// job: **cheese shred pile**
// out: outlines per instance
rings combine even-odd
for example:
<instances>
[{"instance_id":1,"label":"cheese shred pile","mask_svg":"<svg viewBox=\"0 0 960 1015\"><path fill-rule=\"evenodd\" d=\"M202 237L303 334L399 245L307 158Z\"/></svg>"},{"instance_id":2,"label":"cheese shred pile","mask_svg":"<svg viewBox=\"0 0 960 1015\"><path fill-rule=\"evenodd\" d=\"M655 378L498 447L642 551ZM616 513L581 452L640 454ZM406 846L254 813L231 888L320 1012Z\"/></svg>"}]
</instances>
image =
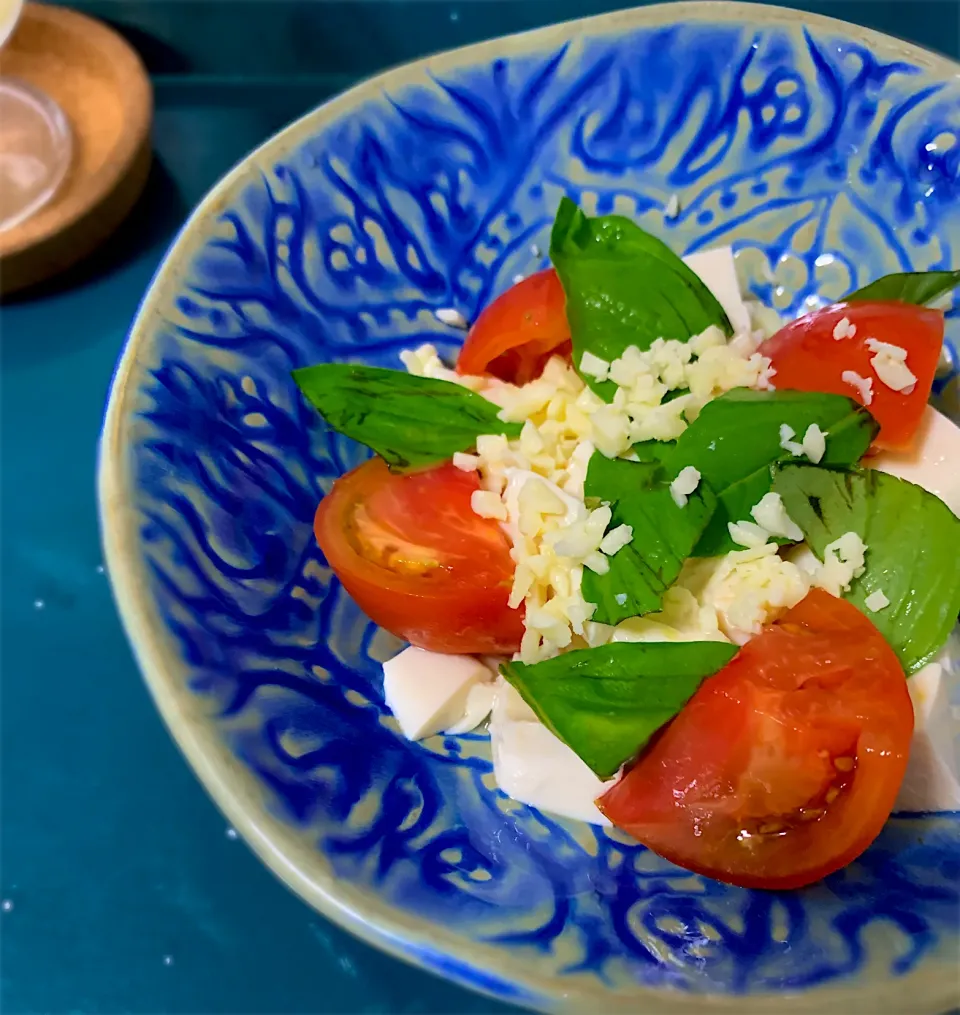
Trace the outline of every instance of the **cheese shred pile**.
<instances>
[{"instance_id":1,"label":"cheese shred pile","mask_svg":"<svg viewBox=\"0 0 960 1015\"><path fill-rule=\"evenodd\" d=\"M848 544L837 548L818 572L781 558L772 536L794 537L796 528L770 494L733 537L747 548L718 558L688 561L674 589L668 591L661 614L629 620L615 628L591 622L595 607L584 600L581 585L585 568L603 575L611 558L634 538L629 525L611 526L611 507L584 503L584 483L590 458L596 450L609 458L630 457L632 445L647 440L674 441L712 398L736 387L773 388L770 362L757 351L761 334L741 334L729 342L714 326L687 342L658 340L645 352L632 346L611 363L587 353L580 362L581 372L598 381L613 381L617 388L610 404L601 399L563 358L552 358L538 379L519 387L491 378L462 376L446 367L430 344L401 356L412 374L453 381L479 393L499 407L501 420L523 424L517 440L494 434L479 437L475 454L454 455L455 467L478 474L480 485L471 502L477 515L499 521L510 537L516 569L509 605L525 607L525 632L518 657L528 664L552 657L564 650L620 640L722 639L742 643L779 612L800 601L815 581L835 589L861 560ZM670 493L681 507L699 483L699 472L684 469ZM819 459L823 434L806 434L802 449L810 459Z\"/></svg>"}]
</instances>

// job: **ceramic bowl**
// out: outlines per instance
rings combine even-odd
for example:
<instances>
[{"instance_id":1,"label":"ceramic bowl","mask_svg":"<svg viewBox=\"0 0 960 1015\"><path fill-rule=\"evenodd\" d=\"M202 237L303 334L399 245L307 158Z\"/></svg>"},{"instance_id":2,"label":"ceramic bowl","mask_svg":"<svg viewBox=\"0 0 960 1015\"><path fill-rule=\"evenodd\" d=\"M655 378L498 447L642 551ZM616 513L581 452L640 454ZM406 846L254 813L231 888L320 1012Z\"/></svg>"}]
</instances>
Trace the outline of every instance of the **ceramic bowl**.
<instances>
[{"instance_id":1,"label":"ceramic bowl","mask_svg":"<svg viewBox=\"0 0 960 1015\"><path fill-rule=\"evenodd\" d=\"M545 1010L686 1012L700 1005L741 1012L939 1012L956 1002L960 911L960 815L899 815L859 861L806 891L771 893L736 889L680 870L618 834L553 818L508 800L494 788L485 735L406 742L383 706L380 665L399 644L368 623L332 577L314 542L311 516L330 483L367 453L325 429L289 379L292 367L346 358L397 367L399 350L427 341L452 354L462 338L435 318L435 309L454 306L469 320L515 276L543 266L552 216L562 193L591 211L627 213L681 252L732 242L744 284L756 297L790 315L889 271L958 266L960 254L960 67L910 45L840 22L752 4L678 3L607 15L474 46L391 71L327 103L264 144L218 184L185 225L145 298L116 371L102 439L99 481L106 557L119 608L148 685L178 744L226 816L277 875L319 911L392 953L503 1000ZM945 362L938 389L956 409L957 371Z\"/></svg>"}]
</instances>

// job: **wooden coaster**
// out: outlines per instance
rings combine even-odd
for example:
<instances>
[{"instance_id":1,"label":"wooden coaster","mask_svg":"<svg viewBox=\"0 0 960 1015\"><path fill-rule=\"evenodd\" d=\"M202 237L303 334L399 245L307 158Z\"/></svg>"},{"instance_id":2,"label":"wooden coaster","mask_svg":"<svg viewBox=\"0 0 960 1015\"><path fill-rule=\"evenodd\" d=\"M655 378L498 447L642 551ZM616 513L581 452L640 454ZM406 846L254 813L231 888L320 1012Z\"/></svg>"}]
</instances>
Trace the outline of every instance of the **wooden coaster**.
<instances>
[{"instance_id":1,"label":"wooden coaster","mask_svg":"<svg viewBox=\"0 0 960 1015\"><path fill-rule=\"evenodd\" d=\"M0 234L0 296L43 280L81 260L108 237L129 212L146 182L151 159L150 134L153 106L151 85L139 56L118 34L98 21L62 7L28 3L11 40L0 53L0 74L19 78L50 96L65 113L73 133L73 158L66 177L52 200L22 223Z\"/></svg>"}]
</instances>

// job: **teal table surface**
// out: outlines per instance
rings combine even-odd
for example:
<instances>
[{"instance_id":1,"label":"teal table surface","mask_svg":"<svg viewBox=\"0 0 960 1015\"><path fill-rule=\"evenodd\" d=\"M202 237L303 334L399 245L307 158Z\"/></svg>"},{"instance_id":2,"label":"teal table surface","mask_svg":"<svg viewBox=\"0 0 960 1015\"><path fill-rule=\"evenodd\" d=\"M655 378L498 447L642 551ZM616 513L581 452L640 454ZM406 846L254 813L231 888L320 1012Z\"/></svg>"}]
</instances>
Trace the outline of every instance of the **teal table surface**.
<instances>
[{"instance_id":1,"label":"teal table surface","mask_svg":"<svg viewBox=\"0 0 960 1015\"><path fill-rule=\"evenodd\" d=\"M178 224L216 179L252 146L323 97L322 85L270 87L158 81L155 133L156 164L141 206L104 253L105 265L87 269L39 295L11 302L0 311L2 378L0 413L2 629L0 633L2 788L2 866L0 870L0 1008L4 1013L483 1012L508 1010L382 955L333 926L294 897L259 864L209 801L169 739L142 684L118 621L101 563L94 493L95 445L112 368L137 305Z\"/></svg>"},{"instance_id":2,"label":"teal table surface","mask_svg":"<svg viewBox=\"0 0 960 1015\"><path fill-rule=\"evenodd\" d=\"M443 3L370 2L326 3L97 0L84 8L119 24L144 54L155 81L154 167L146 193L130 219L100 254L56 283L10 301L0 311L0 626L0 1010L6 1013L507 1012L506 1008L423 974L358 942L306 907L263 869L208 800L168 737L143 687L115 613L100 554L94 491L96 443L112 368L139 300L180 222L218 177L262 139L358 77L431 50L603 9L587 2ZM956 3L818 4L816 9L898 34L957 56L960 44Z\"/></svg>"}]
</instances>

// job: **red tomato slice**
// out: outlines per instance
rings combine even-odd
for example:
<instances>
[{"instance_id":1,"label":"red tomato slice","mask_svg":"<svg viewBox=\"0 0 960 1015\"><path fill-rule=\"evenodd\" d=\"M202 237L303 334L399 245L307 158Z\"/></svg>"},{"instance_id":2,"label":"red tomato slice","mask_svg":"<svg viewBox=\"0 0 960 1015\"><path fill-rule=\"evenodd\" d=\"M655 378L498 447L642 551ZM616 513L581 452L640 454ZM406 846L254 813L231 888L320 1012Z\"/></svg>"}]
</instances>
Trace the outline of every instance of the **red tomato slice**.
<instances>
[{"instance_id":1,"label":"red tomato slice","mask_svg":"<svg viewBox=\"0 0 960 1015\"><path fill-rule=\"evenodd\" d=\"M557 273L551 268L532 275L507 290L482 312L470 330L456 364L457 373L473 375L490 374L503 380L518 384L524 384L538 377L552 355L569 355L571 335L565 312L565 297Z\"/></svg>"},{"instance_id":2,"label":"red tomato slice","mask_svg":"<svg viewBox=\"0 0 960 1015\"><path fill-rule=\"evenodd\" d=\"M383 461L376 457L338 479L317 509L314 526L319 547L344 587L365 613L381 627L421 648L443 653L508 654L518 649L523 632L523 611L507 607L514 570L509 540L496 522L477 516L471 508L471 494L480 487L477 478L448 464L412 474L392 474Z\"/></svg>"},{"instance_id":3,"label":"red tomato slice","mask_svg":"<svg viewBox=\"0 0 960 1015\"><path fill-rule=\"evenodd\" d=\"M795 888L814 882L855 859L876 837L891 811L905 771L915 718L903 670L881 634L855 606L814 589L800 604L745 645L728 666L705 682L684 709L639 761L597 804L612 822L657 853L690 870L739 886L775 889Z\"/></svg>"},{"instance_id":4,"label":"red tomato slice","mask_svg":"<svg viewBox=\"0 0 960 1015\"><path fill-rule=\"evenodd\" d=\"M777 388L838 393L863 401L856 388L841 378L844 371L852 371L872 381L872 400L868 407L881 427L874 446L880 449L901 450L911 447L929 397L944 335L944 320L942 311L896 302L838 304L799 318L786 326L762 345L759 352L771 359L776 371L774 382ZM907 351L906 365L918 380L910 394L893 390L880 380L870 362L875 353L866 344L870 338L901 347ZM834 329L845 317L857 330L852 338L834 339Z\"/></svg>"}]
</instances>

